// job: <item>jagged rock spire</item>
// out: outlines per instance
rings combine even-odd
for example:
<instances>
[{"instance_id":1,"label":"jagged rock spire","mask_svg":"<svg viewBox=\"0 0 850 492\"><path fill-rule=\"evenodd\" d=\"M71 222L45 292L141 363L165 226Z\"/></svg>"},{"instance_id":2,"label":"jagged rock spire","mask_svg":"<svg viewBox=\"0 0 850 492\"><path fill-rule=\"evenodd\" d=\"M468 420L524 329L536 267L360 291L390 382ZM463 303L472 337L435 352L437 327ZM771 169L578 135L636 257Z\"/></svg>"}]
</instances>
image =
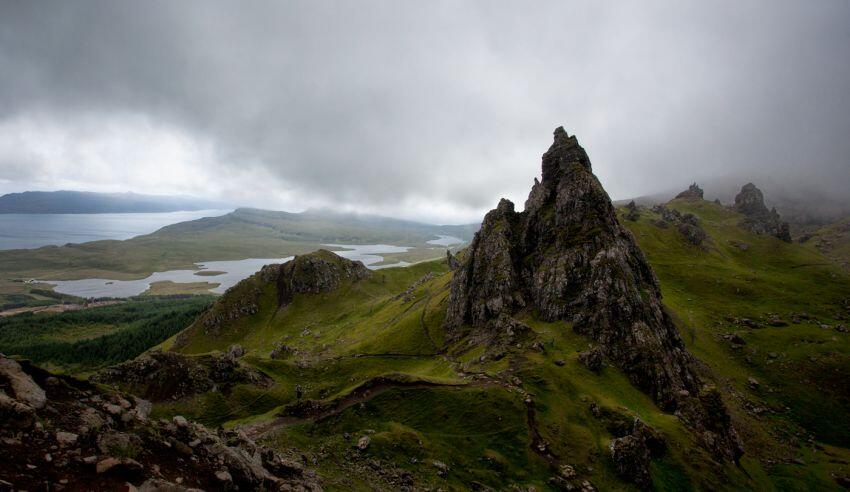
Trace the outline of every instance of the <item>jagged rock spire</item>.
<instances>
[{"instance_id":1,"label":"jagged rock spire","mask_svg":"<svg viewBox=\"0 0 850 492\"><path fill-rule=\"evenodd\" d=\"M677 412L700 432L711 429L704 437L708 446L720 456L737 458L739 450L734 432L729 425L717 425L695 396L703 392L702 383L692 369L693 359L686 351L675 327L661 304L661 293L655 276L631 234L619 222L610 199L593 173L589 158L576 139L560 127L555 130L553 143L542 159L543 179L533 186L523 212L516 212L512 203L504 199L485 218L452 282L445 325L449 336L460 337L470 327L497 329L505 324L494 321L530 308L546 321L569 321L575 330L598 342L605 355L624 371L635 385L651 395L663 409Z\"/></svg>"},{"instance_id":2,"label":"jagged rock spire","mask_svg":"<svg viewBox=\"0 0 850 492\"><path fill-rule=\"evenodd\" d=\"M787 242L791 242L790 229L788 222L783 222L775 208L768 210L765 204L762 191L752 183L748 183L742 187L741 191L735 198L733 209L746 217L739 225L753 233L771 235Z\"/></svg>"}]
</instances>

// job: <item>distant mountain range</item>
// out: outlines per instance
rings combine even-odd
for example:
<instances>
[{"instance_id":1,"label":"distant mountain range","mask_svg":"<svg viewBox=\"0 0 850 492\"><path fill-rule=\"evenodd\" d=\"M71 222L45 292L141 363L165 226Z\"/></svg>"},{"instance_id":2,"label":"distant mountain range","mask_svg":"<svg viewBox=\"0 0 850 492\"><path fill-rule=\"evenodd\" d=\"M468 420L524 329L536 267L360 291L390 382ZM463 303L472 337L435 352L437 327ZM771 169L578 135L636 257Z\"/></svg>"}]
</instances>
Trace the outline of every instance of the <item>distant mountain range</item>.
<instances>
[{"instance_id":1,"label":"distant mountain range","mask_svg":"<svg viewBox=\"0 0 850 492\"><path fill-rule=\"evenodd\" d=\"M50 192L28 191L20 193L13 193L0 196L0 214L87 214L110 213L147 213L184 211L226 208L224 204L191 197L146 195L131 193L105 193L74 191L56 191Z\"/></svg>"}]
</instances>

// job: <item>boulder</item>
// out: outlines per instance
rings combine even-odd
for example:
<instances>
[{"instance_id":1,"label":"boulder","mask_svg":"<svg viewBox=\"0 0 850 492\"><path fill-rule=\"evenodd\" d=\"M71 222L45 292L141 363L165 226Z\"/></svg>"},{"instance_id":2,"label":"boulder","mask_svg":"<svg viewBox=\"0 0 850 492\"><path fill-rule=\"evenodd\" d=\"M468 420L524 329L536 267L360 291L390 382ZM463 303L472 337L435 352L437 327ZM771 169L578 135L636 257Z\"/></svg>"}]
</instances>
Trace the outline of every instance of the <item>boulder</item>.
<instances>
[{"instance_id":1,"label":"boulder","mask_svg":"<svg viewBox=\"0 0 850 492\"><path fill-rule=\"evenodd\" d=\"M16 400L37 410L43 408L46 402L46 395L43 389L27 374L23 371L20 364L16 361L0 355L0 379L5 380L11 391L11 396Z\"/></svg>"},{"instance_id":2,"label":"boulder","mask_svg":"<svg viewBox=\"0 0 850 492\"><path fill-rule=\"evenodd\" d=\"M578 358L579 362L584 365L590 370L595 373L599 373L602 369L604 364L603 363L604 354L602 349L597 346L583 352L579 353Z\"/></svg>"}]
</instances>

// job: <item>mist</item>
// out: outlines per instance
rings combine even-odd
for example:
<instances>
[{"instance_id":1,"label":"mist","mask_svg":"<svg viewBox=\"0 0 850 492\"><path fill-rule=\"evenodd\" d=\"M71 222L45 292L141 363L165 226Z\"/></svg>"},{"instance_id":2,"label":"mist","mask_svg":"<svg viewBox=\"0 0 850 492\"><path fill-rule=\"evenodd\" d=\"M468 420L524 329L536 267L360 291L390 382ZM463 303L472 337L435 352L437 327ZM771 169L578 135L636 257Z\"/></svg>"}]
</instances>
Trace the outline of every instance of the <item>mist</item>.
<instances>
[{"instance_id":1,"label":"mist","mask_svg":"<svg viewBox=\"0 0 850 492\"><path fill-rule=\"evenodd\" d=\"M250 2L151 1L142 3L5 1L0 8L0 192L60 189L186 194L242 205L294 211L324 207L444 223L475 222L503 196L522 204L556 126L562 125L586 147L596 172L612 198L619 199L685 188L691 181L762 182L775 189L846 203L850 176L850 68L850 3L836 0L811 3L782 1L593 3L537 2L532 6L506 2Z\"/></svg>"}]
</instances>

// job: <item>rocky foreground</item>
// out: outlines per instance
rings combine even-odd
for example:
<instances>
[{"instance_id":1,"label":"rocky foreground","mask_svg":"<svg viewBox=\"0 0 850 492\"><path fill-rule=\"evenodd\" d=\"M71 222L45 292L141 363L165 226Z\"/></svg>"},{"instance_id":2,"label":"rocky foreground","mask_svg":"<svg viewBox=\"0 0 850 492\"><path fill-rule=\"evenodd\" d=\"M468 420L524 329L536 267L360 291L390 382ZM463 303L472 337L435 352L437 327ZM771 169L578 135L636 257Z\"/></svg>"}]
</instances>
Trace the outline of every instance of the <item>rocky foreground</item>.
<instances>
[{"instance_id":1,"label":"rocky foreground","mask_svg":"<svg viewBox=\"0 0 850 492\"><path fill-rule=\"evenodd\" d=\"M103 392L91 384L68 377L53 375L24 361L18 361L0 356L0 482L0 490L136 490L153 491L210 490L322 490L317 477L297 462L256 443L238 431L212 430L178 416L170 420L154 420L150 418L151 403L133 396Z\"/></svg>"}]
</instances>

